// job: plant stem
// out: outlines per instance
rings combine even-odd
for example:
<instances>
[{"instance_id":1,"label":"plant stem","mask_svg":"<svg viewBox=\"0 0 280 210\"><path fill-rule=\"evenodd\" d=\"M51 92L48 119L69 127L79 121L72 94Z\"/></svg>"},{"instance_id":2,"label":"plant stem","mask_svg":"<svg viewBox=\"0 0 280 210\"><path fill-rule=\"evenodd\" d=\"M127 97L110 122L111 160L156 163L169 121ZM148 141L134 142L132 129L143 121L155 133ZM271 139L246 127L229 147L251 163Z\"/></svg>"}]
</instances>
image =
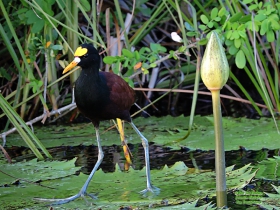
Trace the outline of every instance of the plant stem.
<instances>
[{"instance_id":1,"label":"plant stem","mask_svg":"<svg viewBox=\"0 0 280 210\"><path fill-rule=\"evenodd\" d=\"M226 184L225 163L224 141L223 134L222 117L221 113L220 98L220 89L212 89L214 90L210 90L212 95L213 112L214 118L215 140L215 160L216 182L216 189L217 203L217 207L222 207L227 205Z\"/></svg>"}]
</instances>

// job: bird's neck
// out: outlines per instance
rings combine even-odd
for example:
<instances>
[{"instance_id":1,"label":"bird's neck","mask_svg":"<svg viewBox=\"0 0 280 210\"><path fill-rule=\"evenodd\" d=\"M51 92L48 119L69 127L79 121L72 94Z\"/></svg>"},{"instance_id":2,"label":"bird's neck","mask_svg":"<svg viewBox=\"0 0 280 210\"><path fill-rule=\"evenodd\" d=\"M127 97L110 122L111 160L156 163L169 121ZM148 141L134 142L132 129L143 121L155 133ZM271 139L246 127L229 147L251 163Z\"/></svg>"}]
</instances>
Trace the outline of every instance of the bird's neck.
<instances>
[{"instance_id":1,"label":"bird's neck","mask_svg":"<svg viewBox=\"0 0 280 210\"><path fill-rule=\"evenodd\" d=\"M86 81L96 82L100 80L99 71L98 69L83 69L81 72L80 77L81 77Z\"/></svg>"}]
</instances>

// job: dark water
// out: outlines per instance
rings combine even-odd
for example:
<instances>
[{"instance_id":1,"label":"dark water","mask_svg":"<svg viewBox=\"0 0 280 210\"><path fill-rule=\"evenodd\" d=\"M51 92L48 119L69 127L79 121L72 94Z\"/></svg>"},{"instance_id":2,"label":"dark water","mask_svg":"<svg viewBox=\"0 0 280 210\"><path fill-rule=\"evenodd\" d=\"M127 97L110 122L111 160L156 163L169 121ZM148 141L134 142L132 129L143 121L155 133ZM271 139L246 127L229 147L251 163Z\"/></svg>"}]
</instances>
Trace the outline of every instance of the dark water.
<instances>
[{"instance_id":1,"label":"dark water","mask_svg":"<svg viewBox=\"0 0 280 210\"><path fill-rule=\"evenodd\" d=\"M181 150L172 150L167 147L163 147L150 143L150 161L151 169L161 169L166 165L171 166L177 162L182 161L190 168L197 168L203 170L214 170L215 166L214 151L203 151L199 150L191 151L186 148L182 148ZM97 159L98 151L97 146L84 146L66 146L48 149L55 160L70 160L77 156L78 158L75 164L82 167L81 171L86 174L90 173ZM238 169L249 163L253 164L268 158L279 154L279 150L270 150L264 149L256 151L247 151L241 148L240 150L226 152L226 166L235 165ZM112 146L103 146L104 158L101 167L104 172L113 172L115 169L115 165L118 164L122 170L125 170L126 161L123 155L123 151L121 146L114 145ZM133 144L128 144L130 150L133 157L133 168L138 170L143 168L145 163L144 156L144 151L141 144L131 145ZM19 161L31 159L35 158L28 148L20 147L7 148L7 151L13 160ZM268 192L272 191L270 183L260 180L247 186L248 188L252 188L257 191L264 191ZM257 209L261 208L244 205L239 205L235 204L235 196L232 194L228 194L228 205L233 209ZM215 198L205 198L206 203L212 200L215 204ZM274 183L275 185L279 185L279 183Z\"/></svg>"}]
</instances>

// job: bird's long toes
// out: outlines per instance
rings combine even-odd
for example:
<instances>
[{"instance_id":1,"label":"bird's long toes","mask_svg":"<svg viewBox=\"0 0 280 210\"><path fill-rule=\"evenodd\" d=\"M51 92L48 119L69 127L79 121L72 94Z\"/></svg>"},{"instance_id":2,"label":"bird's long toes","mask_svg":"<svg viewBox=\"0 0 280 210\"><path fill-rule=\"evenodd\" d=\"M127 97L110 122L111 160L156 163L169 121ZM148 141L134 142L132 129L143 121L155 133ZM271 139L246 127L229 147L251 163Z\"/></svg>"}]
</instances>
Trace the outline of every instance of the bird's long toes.
<instances>
[{"instance_id":1,"label":"bird's long toes","mask_svg":"<svg viewBox=\"0 0 280 210\"><path fill-rule=\"evenodd\" d=\"M156 187L151 185L152 186L150 186L145 189L141 191L140 190L140 194L147 194L149 192L154 194L157 195L160 193L160 189Z\"/></svg>"},{"instance_id":2,"label":"bird's long toes","mask_svg":"<svg viewBox=\"0 0 280 210\"><path fill-rule=\"evenodd\" d=\"M98 193L92 194L94 193L90 193L84 192L85 193L81 196L88 196L95 200L98 199L98 195L97 197Z\"/></svg>"}]
</instances>

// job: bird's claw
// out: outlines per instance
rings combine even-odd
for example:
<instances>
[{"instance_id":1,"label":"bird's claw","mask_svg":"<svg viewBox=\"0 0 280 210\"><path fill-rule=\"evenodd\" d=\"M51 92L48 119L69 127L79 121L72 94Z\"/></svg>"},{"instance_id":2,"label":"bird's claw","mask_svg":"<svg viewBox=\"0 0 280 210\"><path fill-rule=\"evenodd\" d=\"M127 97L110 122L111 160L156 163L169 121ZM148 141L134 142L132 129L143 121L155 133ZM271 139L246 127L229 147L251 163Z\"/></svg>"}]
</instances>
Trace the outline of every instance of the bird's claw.
<instances>
[{"instance_id":1,"label":"bird's claw","mask_svg":"<svg viewBox=\"0 0 280 210\"><path fill-rule=\"evenodd\" d=\"M80 197L81 197L88 203L86 198L84 197L88 196L92 198L93 199L97 199L97 196L93 195L94 194L89 194L86 192L79 192L79 193L73 196L67 197L69 198L59 199L51 199L39 198L35 198L33 199L41 202L50 202L50 205L59 205L63 204L68 203Z\"/></svg>"},{"instance_id":2,"label":"bird's claw","mask_svg":"<svg viewBox=\"0 0 280 210\"><path fill-rule=\"evenodd\" d=\"M160 189L156 187L151 185L152 186L149 186L145 189L141 191L140 190L140 194L141 194L145 195L146 193L150 192L154 194L158 195L160 191Z\"/></svg>"}]
</instances>

